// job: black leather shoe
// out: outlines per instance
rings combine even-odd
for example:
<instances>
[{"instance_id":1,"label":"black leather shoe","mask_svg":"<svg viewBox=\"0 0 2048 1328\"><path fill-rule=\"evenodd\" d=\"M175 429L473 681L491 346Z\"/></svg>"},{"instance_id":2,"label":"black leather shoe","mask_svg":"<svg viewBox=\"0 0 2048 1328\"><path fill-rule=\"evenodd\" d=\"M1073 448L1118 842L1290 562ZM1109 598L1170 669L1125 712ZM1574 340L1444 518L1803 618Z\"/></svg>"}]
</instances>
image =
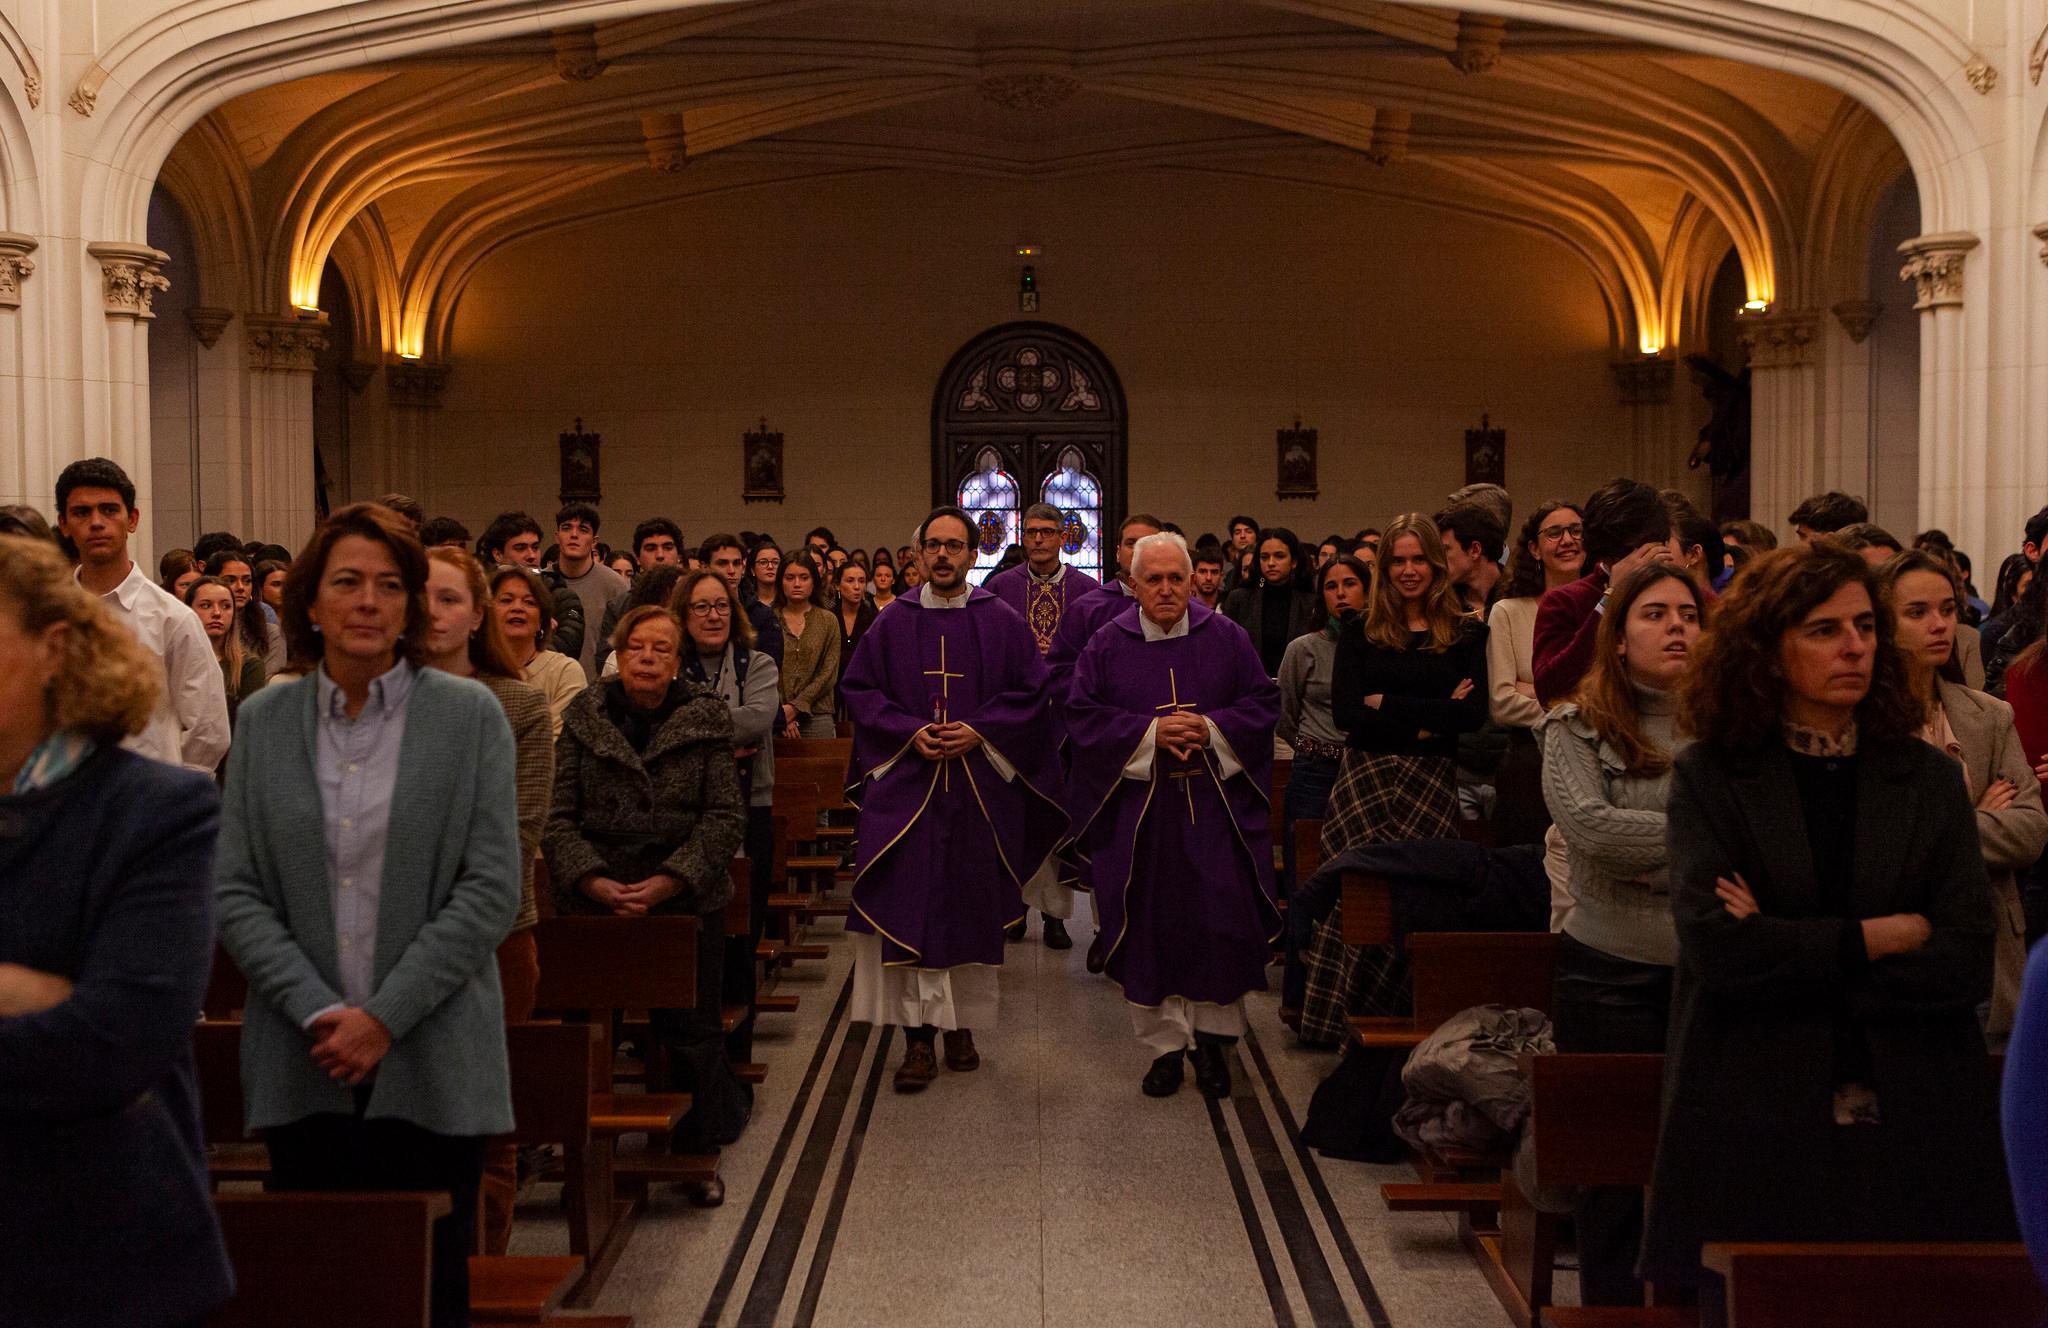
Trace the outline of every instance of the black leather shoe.
<instances>
[{"instance_id":1,"label":"black leather shoe","mask_svg":"<svg viewBox=\"0 0 2048 1328\"><path fill-rule=\"evenodd\" d=\"M1063 951L1072 948L1073 942L1062 920L1046 915L1043 919L1042 941L1048 949Z\"/></svg>"},{"instance_id":2,"label":"black leather shoe","mask_svg":"<svg viewBox=\"0 0 2048 1328\"><path fill-rule=\"evenodd\" d=\"M1027 933L1028 913L1005 930L1006 941L1013 943L1024 941Z\"/></svg>"},{"instance_id":3,"label":"black leather shoe","mask_svg":"<svg viewBox=\"0 0 2048 1328\"><path fill-rule=\"evenodd\" d=\"M1157 1098L1169 1097L1175 1094L1182 1084L1184 1076L1183 1052L1174 1052L1155 1059L1142 1081L1141 1088L1145 1095Z\"/></svg>"},{"instance_id":4,"label":"black leather shoe","mask_svg":"<svg viewBox=\"0 0 2048 1328\"><path fill-rule=\"evenodd\" d=\"M1092 974L1100 974L1105 971L1107 955L1106 939L1099 932L1088 950L1085 963L1087 971Z\"/></svg>"},{"instance_id":5,"label":"black leather shoe","mask_svg":"<svg viewBox=\"0 0 2048 1328\"><path fill-rule=\"evenodd\" d=\"M1197 1086L1206 1097L1220 1099L1230 1097L1232 1083L1226 1042L1199 1039L1191 1054Z\"/></svg>"}]
</instances>

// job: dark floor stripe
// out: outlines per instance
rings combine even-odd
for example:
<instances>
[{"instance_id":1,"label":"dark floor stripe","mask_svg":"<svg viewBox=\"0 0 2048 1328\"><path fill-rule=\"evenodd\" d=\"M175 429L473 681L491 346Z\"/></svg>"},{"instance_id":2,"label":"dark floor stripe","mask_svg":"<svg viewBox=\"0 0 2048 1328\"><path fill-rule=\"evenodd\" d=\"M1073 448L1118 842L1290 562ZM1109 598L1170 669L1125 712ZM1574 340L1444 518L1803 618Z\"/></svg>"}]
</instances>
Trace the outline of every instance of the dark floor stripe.
<instances>
[{"instance_id":1,"label":"dark floor stripe","mask_svg":"<svg viewBox=\"0 0 2048 1328\"><path fill-rule=\"evenodd\" d=\"M1313 1323L1319 1328L1352 1328L1352 1320L1284 1156L1275 1139L1269 1120L1254 1090L1246 1089L1234 1094L1233 1103L1251 1160L1265 1188L1269 1206L1304 1293Z\"/></svg>"},{"instance_id":2,"label":"dark floor stripe","mask_svg":"<svg viewBox=\"0 0 2048 1328\"><path fill-rule=\"evenodd\" d=\"M795 1168L739 1319L744 1325L773 1323L786 1291L845 1112L853 1094L854 1080L874 1026L864 1022L850 1024L808 1136Z\"/></svg>"},{"instance_id":3,"label":"dark floor stripe","mask_svg":"<svg viewBox=\"0 0 2048 1328\"><path fill-rule=\"evenodd\" d=\"M1274 1315L1276 1328L1294 1328L1294 1320L1289 1302L1234 1144L1217 1101L1204 1097L1204 1105L1217 1140L1258 1270Z\"/></svg>"},{"instance_id":4,"label":"dark floor stripe","mask_svg":"<svg viewBox=\"0 0 2048 1328\"><path fill-rule=\"evenodd\" d=\"M746 1215L730 1247L724 1266L700 1322L703 1328L716 1328L744 1263L772 1191L818 1078L822 1065L850 1003L852 977L849 973L798 1088L782 1129L765 1166Z\"/></svg>"},{"instance_id":5,"label":"dark floor stripe","mask_svg":"<svg viewBox=\"0 0 2048 1328\"><path fill-rule=\"evenodd\" d=\"M1290 1104L1280 1089L1271 1067L1255 1034L1248 1028L1242 1045L1255 1066L1279 1117L1288 1142L1295 1152L1302 1171L1374 1328L1391 1328L1390 1319L1324 1180L1311 1150L1304 1144Z\"/></svg>"},{"instance_id":6,"label":"dark floor stripe","mask_svg":"<svg viewBox=\"0 0 2048 1328\"><path fill-rule=\"evenodd\" d=\"M894 1027L885 1027L877 1044L873 1062L842 1160L840 1171L824 1218L793 1324L794 1328L809 1328L813 1322L848 1197L891 1048Z\"/></svg>"}]
</instances>

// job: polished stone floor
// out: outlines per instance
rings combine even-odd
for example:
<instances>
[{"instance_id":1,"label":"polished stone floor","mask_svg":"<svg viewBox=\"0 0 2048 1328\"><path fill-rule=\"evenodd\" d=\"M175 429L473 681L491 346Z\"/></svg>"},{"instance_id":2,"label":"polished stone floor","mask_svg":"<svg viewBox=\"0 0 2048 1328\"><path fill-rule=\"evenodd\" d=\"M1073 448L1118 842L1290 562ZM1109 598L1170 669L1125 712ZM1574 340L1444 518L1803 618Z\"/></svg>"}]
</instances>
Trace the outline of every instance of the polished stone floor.
<instances>
[{"instance_id":1,"label":"polished stone floor","mask_svg":"<svg viewBox=\"0 0 2048 1328\"><path fill-rule=\"evenodd\" d=\"M1386 1213L1376 1187L1409 1171L1323 1159L1298 1146L1294 1133L1331 1058L1292 1047L1269 995L1253 999L1252 1034L1239 1048L1234 1097L1211 1105L1188 1083L1173 1100L1144 1099L1136 1087L1146 1065L1117 988L1082 967L1089 924L1075 921L1076 949L1048 952L1035 936L1007 951L1000 1027L976 1035L984 1064L971 1075L946 1072L921 1096L896 1096L888 1081L901 1052L900 1032L847 1021L848 945L835 937L830 958L783 988L803 993L797 1014L765 1017L755 1054L771 1066L748 1133L722 1159L729 1197L722 1209L697 1211L669 1190L657 1191L592 1313L633 1314L640 1328L791 1325L924 1327L1372 1325L1382 1328L1498 1328L1507 1321L1443 1215ZM544 1186L522 1205L514 1253L565 1253L567 1234Z\"/></svg>"}]
</instances>

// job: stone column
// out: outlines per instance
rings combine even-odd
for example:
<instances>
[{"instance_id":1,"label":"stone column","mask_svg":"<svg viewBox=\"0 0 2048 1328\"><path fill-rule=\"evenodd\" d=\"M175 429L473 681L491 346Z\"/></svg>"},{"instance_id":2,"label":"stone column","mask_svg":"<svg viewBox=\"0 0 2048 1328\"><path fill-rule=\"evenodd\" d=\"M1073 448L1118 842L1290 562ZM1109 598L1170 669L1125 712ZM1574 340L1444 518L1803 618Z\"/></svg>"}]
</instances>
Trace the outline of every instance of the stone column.
<instances>
[{"instance_id":1,"label":"stone column","mask_svg":"<svg viewBox=\"0 0 2048 1328\"><path fill-rule=\"evenodd\" d=\"M439 409L450 366L445 363L403 359L385 368L385 384L389 424L384 464L393 488L419 497L427 489L425 456L432 443L434 416Z\"/></svg>"},{"instance_id":2,"label":"stone column","mask_svg":"<svg viewBox=\"0 0 2048 1328\"><path fill-rule=\"evenodd\" d=\"M1983 368L1972 364L1964 305L1965 259L1981 244L1978 237L1965 231L1920 236L1901 244L1901 280L1913 283L1916 309L1921 313L1921 386L1919 424L1919 525L1946 529L1968 548L2006 547L1982 543L1990 515L1984 509L1989 493Z\"/></svg>"},{"instance_id":3,"label":"stone column","mask_svg":"<svg viewBox=\"0 0 2048 1328\"><path fill-rule=\"evenodd\" d=\"M248 407L249 506L252 529L260 538L296 549L310 536L314 524L315 490L312 388L316 354L326 346L328 325L325 317L278 317L249 314L243 317L249 378Z\"/></svg>"},{"instance_id":4,"label":"stone column","mask_svg":"<svg viewBox=\"0 0 2048 1328\"><path fill-rule=\"evenodd\" d=\"M1790 311L1744 317L1739 335L1751 368L1751 518L1785 535L1787 517L1802 499L1819 490L1820 468L1817 440L1820 381L1813 354L1822 315L1813 311Z\"/></svg>"},{"instance_id":5,"label":"stone column","mask_svg":"<svg viewBox=\"0 0 2048 1328\"><path fill-rule=\"evenodd\" d=\"M1660 488L1679 487L1680 458L1674 454L1675 441L1672 402L1676 360L1660 356L1644 356L1615 362L1612 366L1620 404L1629 410L1630 427L1629 476Z\"/></svg>"},{"instance_id":6,"label":"stone column","mask_svg":"<svg viewBox=\"0 0 2048 1328\"><path fill-rule=\"evenodd\" d=\"M154 319L153 298L171 285L162 272L169 255L146 245L106 242L86 245L87 254L100 265L107 340L107 391L104 399L88 392L84 422L89 455L95 450L123 467L145 497L152 475L149 426L148 324ZM138 502L146 514L129 551L136 562L150 566L156 556L146 502Z\"/></svg>"},{"instance_id":7,"label":"stone column","mask_svg":"<svg viewBox=\"0 0 2048 1328\"><path fill-rule=\"evenodd\" d=\"M30 255L38 246L34 236L0 230L0 504L26 502L53 517L48 481L49 441L32 418L30 400L41 398L41 374L25 361L25 352L35 339L23 337L21 310L24 284L37 267ZM39 456L31 460L31 443Z\"/></svg>"}]
</instances>

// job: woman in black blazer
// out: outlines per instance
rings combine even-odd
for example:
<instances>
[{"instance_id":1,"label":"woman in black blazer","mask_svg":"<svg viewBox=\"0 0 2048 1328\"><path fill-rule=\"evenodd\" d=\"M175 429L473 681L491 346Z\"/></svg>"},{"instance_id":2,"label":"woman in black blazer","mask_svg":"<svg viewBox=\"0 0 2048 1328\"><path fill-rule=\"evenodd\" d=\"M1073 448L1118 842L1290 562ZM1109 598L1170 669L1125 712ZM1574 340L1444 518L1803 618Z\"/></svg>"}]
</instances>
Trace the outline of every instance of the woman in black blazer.
<instances>
[{"instance_id":1,"label":"woman in black blazer","mask_svg":"<svg viewBox=\"0 0 2048 1328\"><path fill-rule=\"evenodd\" d=\"M838 616L842 637L837 674L842 677L860 642L879 611L866 594L868 571L850 559L838 568L834 575L834 589L837 599L835 610ZM836 718L843 723L847 718L842 703L836 710ZM838 682L835 677L834 692L836 699Z\"/></svg>"},{"instance_id":2,"label":"woman in black blazer","mask_svg":"<svg viewBox=\"0 0 2048 1328\"><path fill-rule=\"evenodd\" d=\"M1917 737L1922 715L1911 698L1890 612L1859 555L1820 541L1812 548L1775 550L1748 563L1722 598L1680 702L1680 721L1697 741L1677 759L1668 812L1671 884L1681 954L1675 974L1660 1144L1650 1193L1642 1272L1647 1281L1715 1290L1699 1265L1704 1241L1951 1241L2016 1239L1999 1138L1996 1085L1974 1011L1991 981L1993 918L1973 811L1955 762Z\"/></svg>"},{"instance_id":3,"label":"woman in black blazer","mask_svg":"<svg viewBox=\"0 0 2048 1328\"><path fill-rule=\"evenodd\" d=\"M213 859L221 805L211 778L124 752L118 742L146 725L162 685L162 665L77 582L53 544L0 536L0 1253L0 1323L56 1328L152 1328L197 1322L227 1299L233 1285L206 1183L191 1038L213 955Z\"/></svg>"},{"instance_id":4,"label":"woman in black blazer","mask_svg":"<svg viewBox=\"0 0 2048 1328\"><path fill-rule=\"evenodd\" d=\"M1224 614L1245 629L1270 676L1277 677L1288 643L1309 631L1309 623L1317 601L1312 568L1298 539L1291 530L1275 527L1261 531L1255 543L1257 578L1233 589L1224 600Z\"/></svg>"}]
</instances>

